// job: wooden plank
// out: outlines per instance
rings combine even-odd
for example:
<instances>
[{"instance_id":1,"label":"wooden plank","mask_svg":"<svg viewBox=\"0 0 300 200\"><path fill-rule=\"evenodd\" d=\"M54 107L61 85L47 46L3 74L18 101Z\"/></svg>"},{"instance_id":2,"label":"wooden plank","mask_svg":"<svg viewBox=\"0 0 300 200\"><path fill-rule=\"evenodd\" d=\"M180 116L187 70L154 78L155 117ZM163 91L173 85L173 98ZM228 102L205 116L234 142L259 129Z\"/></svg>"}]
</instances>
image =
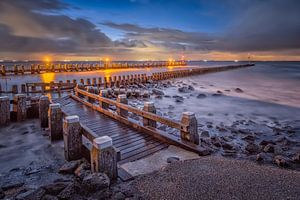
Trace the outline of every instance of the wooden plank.
<instances>
[{"instance_id":1,"label":"wooden plank","mask_svg":"<svg viewBox=\"0 0 300 200\"><path fill-rule=\"evenodd\" d=\"M138 148L132 151L130 151L126 153L123 153L121 150L121 160L123 160L136 155L139 154L144 153L142 152L148 151L153 148L154 148L163 144L164 143L159 142L155 142L150 144L145 145L140 148Z\"/></svg>"},{"instance_id":2,"label":"wooden plank","mask_svg":"<svg viewBox=\"0 0 300 200\"><path fill-rule=\"evenodd\" d=\"M118 167L118 176L121 180L125 182L128 181L133 180L134 178L133 176L121 167Z\"/></svg>"},{"instance_id":3,"label":"wooden plank","mask_svg":"<svg viewBox=\"0 0 300 200\"><path fill-rule=\"evenodd\" d=\"M119 162L120 165L125 163L130 162L137 160L141 158L143 158L152 154L163 149L167 148L169 146L166 144L162 144L158 146L156 146L156 147L149 150L128 158L120 161Z\"/></svg>"},{"instance_id":4,"label":"wooden plank","mask_svg":"<svg viewBox=\"0 0 300 200\"><path fill-rule=\"evenodd\" d=\"M145 138L150 137L148 136L144 137L144 136L141 135L141 136L135 138L129 139L128 140L117 143L114 143L112 144L118 148L131 143L134 142L138 141L142 142L140 143L145 142Z\"/></svg>"}]
</instances>

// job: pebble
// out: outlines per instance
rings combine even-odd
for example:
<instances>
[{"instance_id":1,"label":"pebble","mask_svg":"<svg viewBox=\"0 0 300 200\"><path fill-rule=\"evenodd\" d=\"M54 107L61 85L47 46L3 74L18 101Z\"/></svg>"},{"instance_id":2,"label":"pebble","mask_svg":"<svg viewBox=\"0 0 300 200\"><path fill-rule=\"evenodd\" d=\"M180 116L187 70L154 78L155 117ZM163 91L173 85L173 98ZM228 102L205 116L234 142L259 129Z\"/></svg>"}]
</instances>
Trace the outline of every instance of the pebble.
<instances>
[{"instance_id":1,"label":"pebble","mask_svg":"<svg viewBox=\"0 0 300 200\"><path fill-rule=\"evenodd\" d=\"M167 163L174 163L179 161L180 159L177 157L168 157L167 159Z\"/></svg>"}]
</instances>

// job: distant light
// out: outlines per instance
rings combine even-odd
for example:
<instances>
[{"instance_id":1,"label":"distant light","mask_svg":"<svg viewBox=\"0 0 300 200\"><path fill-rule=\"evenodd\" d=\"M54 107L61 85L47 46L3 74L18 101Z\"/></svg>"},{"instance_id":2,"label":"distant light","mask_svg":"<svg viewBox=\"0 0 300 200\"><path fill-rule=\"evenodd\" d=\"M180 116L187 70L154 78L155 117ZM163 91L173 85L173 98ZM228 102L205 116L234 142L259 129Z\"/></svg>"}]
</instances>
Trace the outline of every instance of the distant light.
<instances>
[{"instance_id":1,"label":"distant light","mask_svg":"<svg viewBox=\"0 0 300 200\"><path fill-rule=\"evenodd\" d=\"M47 63L51 62L51 59L47 56L45 56L43 60L43 61Z\"/></svg>"},{"instance_id":2,"label":"distant light","mask_svg":"<svg viewBox=\"0 0 300 200\"><path fill-rule=\"evenodd\" d=\"M206 58L205 60L202 61L207 62Z\"/></svg>"},{"instance_id":3,"label":"distant light","mask_svg":"<svg viewBox=\"0 0 300 200\"><path fill-rule=\"evenodd\" d=\"M105 61L108 62L111 60L109 58L105 58Z\"/></svg>"},{"instance_id":4,"label":"distant light","mask_svg":"<svg viewBox=\"0 0 300 200\"><path fill-rule=\"evenodd\" d=\"M4 62L4 60L0 60L0 62Z\"/></svg>"},{"instance_id":5,"label":"distant light","mask_svg":"<svg viewBox=\"0 0 300 200\"><path fill-rule=\"evenodd\" d=\"M234 60L234 62L239 62L239 60Z\"/></svg>"}]
</instances>

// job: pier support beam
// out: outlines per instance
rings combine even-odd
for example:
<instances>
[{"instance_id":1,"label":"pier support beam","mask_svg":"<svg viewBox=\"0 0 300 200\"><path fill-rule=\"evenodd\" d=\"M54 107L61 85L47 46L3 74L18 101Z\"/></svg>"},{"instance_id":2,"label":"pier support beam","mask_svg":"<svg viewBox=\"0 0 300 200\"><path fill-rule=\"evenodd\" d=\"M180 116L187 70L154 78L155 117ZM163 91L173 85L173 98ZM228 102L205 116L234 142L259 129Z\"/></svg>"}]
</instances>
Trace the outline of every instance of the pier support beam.
<instances>
[{"instance_id":1,"label":"pier support beam","mask_svg":"<svg viewBox=\"0 0 300 200\"><path fill-rule=\"evenodd\" d=\"M103 97L107 98L108 96L108 91L106 90L100 90L100 94L98 94L102 97ZM108 109L109 108L109 104L108 104L104 102L99 102L100 107L102 107L104 109Z\"/></svg>"},{"instance_id":2,"label":"pier support beam","mask_svg":"<svg viewBox=\"0 0 300 200\"><path fill-rule=\"evenodd\" d=\"M79 117L75 115L71 116L67 116L63 122L63 131L64 145L64 149L65 159L68 161L80 159L81 157L82 138L81 131L81 126L79 121Z\"/></svg>"},{"instance_id":3,"label":"pier support beam","mask_svg":"<svg viewBox=\"0 0 300 200\"><path fill-rule=\"evenodd\" d=\"M26 96L23 94L18 94L14 96L14 101L13 110L16 114L16 120L19 121L23 121L25 120L27 115L26 108Z\"/></svg>"},{"instance_id":4,"label":"pier support beam","mask_svg":"<svg viewBox=\"0 0 300 200\"><path fill-rule=\"evenodd\" d=\"M42 128L47 128L48 126L48 112L50 101L49 102L49 97L44 95L40 97L39 104L39 114L40 124Z\"/></svg>"},{"instance_id":5,"label":"pier support beam","mask_svg":"<svg viewBox=\"0 0 300 200\"><path fill-rule=\"evenodd\" d=\"M63 115L60 104L58 103L54 104L50 104L49 107L49 111L48 115L49 119L50 137L51 142L52 141L62 139L63 135Z\"/></svg>"},{"instance_id":6,"label":"pier support beam","mask_svg":"<svg viewBox=\"0 0 300 200\"><path fill-rule=\"evenodd\" d=\"M181 137L183 140L187 140L193 143L198 145L199 143L199 138L198 131L197 120L194 113L190 112L184 112L182 116L181 123L188 125L188 132L181 131Z\"/></svg>"},{"instance_id":7,"label":"pier support beam","mask_svg":"<svg viewBox=\"0 0 300 200\"><path fill-rule=\"evenodd\" d=\"M0 126L5 125L7 125L10 121L10 102L9 97L5 96L1 97L0 98Z\"/></svg>"},{"instance_id":8,"label":"pier support beam","mask_svg":"<svg viewBox=\"0 0 300 200\"><path fill-rule=\"evenodd\" d=\"M117 102L120 103L124 104L128 104L128 102L127 98L125 94L120 94L122 95L118 95ZM117 109L117 113L121 116L125 118L127 118L128 114L128 111L120 108L118 106Z\"/></svg>"},{"instance_id":9,"label":"pier support beam","mask_svg":"<svg viewBox=\"0 0 300 200\"><path fill-rule=\"evenodd\" d=\"M92 172L99 172L107 174L110 179L115 180L116 180L118 175L117 170L117 152L115 148L113 147L112 142L112 138L111 138L107 136L103 136L97 138L93 140L93 145L91 153L91 160Z\"/></svg>"},{"instance_id":10,"label":"pier support beam","mask_svg":"<svg viewBox=\"0 0 300 200\"><path fill-rule=\"evenodd\" d=\"M144 105L143 110L148 112L156 114L156 109L153 102L145 102ZM144 126L148 126L156 128L156 121L145 118L143 118L143 124Z\"/></svg>"}]
</instances>

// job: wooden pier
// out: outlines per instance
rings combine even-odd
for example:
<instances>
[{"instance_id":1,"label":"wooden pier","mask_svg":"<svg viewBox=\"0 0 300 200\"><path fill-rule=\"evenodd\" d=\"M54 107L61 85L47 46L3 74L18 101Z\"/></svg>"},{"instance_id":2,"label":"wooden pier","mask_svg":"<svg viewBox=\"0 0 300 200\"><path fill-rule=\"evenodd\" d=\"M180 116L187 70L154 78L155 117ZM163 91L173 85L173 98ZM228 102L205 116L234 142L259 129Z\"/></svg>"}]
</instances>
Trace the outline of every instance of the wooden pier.
<instances>
[{"instance_id":1,"label":"wooden pier","mask_svg":"<svg viewBox=\"0 0 300 200\"><path fill-rule=\"evenodd\" d=\"M0 65L0 75L4 76L11 75L37 74L46 73L53 73L70 72L74 72L93 71L107 69L117 69L140 68L153 68L157 67L176 66L183 66L187 65L187 61L154 61L153 62L149 62L127 63L123 63L107 62L95 64L64 64L60 63L52 64L48 63L48 64L43 63L39 64L23 65L18 65L10 66Z\"/></svg>"},{"instance_id":2,"label":"wooden pier","mask_svg":"<svg viewBox=\"0 0 300 200\"><path fill-rule=\"evenodd\" d=\"M73 90L75 86L79 83L85 86L91 86L101 88L117 87L116 88L122 87L126 87L135 84L143 84L149 82L165 80L174 78L178 78L188 76L221 71L229 70L246 67L252 66L255 64L246 64L244 65L238 65L226 66L203 68L197 68L182 70L178 70L162 72L156 72L151 75L143 74L135 74L118 76L108 77L99 77L89 78L77 80L77 79L62 81L46 83L39 82L35 83L31 83L21 84L21 88L19 85L13 85L9 91L4 91L0 84L0 93L11 93L15 94L22 93L40 93L42 94L50 92L60 92Z\"/></svg>"}]
</instances>

